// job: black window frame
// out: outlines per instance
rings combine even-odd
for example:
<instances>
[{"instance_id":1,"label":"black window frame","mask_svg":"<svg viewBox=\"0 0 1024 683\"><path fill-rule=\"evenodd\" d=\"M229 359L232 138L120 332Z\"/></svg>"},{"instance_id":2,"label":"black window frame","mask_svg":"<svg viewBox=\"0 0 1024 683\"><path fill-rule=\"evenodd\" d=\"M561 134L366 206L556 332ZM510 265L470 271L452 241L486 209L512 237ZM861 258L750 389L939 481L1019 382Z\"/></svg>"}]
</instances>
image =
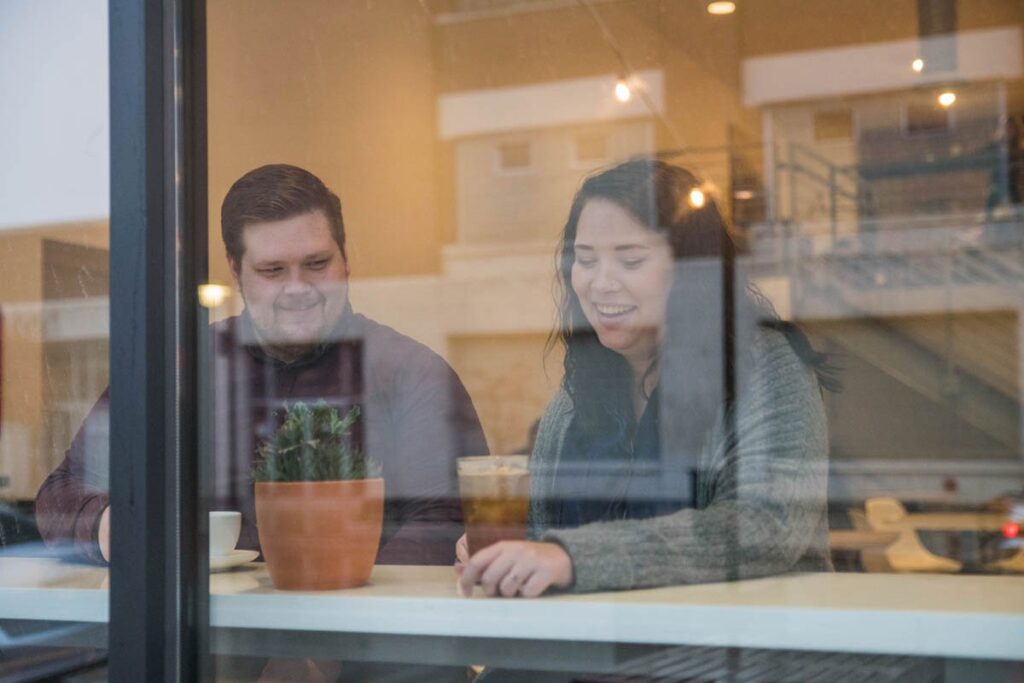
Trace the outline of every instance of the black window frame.
<instances>
[{"instance_id":1,"label":"black window frame","mask_svg":"<svg viewBox=\"0 0 1024 683\"><path fill-rule=\"evenodd\" d=\"M207 194L205 0L110 0L109 5L110 94L110 357L110 470L111 528L109 671L110 681L190 681L208 678L208 550L201 448L206 394L198 379L203 345L197 334L206 330L205 311L197 305L196 291L207 273Z\"/></svg>"}]
</instances>

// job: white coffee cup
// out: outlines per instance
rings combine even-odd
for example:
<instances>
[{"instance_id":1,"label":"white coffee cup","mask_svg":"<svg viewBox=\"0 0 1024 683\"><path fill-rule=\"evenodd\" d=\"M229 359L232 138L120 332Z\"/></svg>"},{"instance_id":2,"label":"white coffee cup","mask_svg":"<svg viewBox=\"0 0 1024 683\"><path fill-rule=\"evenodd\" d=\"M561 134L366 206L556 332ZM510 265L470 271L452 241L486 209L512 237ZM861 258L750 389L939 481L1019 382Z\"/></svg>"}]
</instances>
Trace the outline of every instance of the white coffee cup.
<instances>
[{"instance_id":1,"label":"white coffee cup","mask_svg":"<svg viewBox=\"0 0 1024 683\"><path fill-rule=\"evenodd\" d=\"M209 516L209 553L211 557L222 556L232 552L235 548L239 539L241 526L241 513L236 511L210 511Z\"/></svg>"}]
</instances>

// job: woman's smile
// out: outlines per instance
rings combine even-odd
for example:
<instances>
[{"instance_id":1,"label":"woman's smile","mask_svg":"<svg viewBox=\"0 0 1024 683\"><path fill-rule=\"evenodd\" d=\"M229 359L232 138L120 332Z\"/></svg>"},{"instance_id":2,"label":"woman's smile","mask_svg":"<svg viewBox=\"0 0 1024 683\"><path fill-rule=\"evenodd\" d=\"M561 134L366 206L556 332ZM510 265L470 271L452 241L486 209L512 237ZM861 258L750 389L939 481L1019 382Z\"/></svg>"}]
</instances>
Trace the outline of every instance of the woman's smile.
<instances>
[{"instance_id":1,"label":"woman's smile","mask_svg":"<svg viewBox=\"0 0 1024 683\"><path fill-rule=\"evenodd\" d=\"M593 306L602 316L611 317L617 317L636 310L637 307L633 305L607 304L594 303Z\"/></svg>"},{"instance_id":2,"label":"woman's smile","mask_svg":"<svg viewBox=\"0 0 1024 683\"><path fill-rule=\"evenodd\" d=\"M633 305L609 304L605 304L593 303L592 306L600 320L606 325L613 326L627 324L630 317L637 310L637 306Z\"/></svg>"}]
</instances>

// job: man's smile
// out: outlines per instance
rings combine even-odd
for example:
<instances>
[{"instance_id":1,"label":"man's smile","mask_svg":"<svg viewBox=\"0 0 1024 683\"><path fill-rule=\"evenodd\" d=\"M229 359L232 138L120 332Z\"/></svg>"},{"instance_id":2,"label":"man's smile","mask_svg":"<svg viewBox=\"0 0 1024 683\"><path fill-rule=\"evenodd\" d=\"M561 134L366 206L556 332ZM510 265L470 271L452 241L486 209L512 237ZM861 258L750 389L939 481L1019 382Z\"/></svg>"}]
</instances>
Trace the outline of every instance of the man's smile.
<instances>
[{"instance_id":1,"label":"man's smile","mask_svg":"<svg viewBox=\"0 0 1024 683\"><path fill-rule=\"evenodd\" d=\"M308 312L317 308L323 304L322 298L314 301L299 303L279 304L274 307L280 313L292 314Z\"/></svg>"}]
</instances>

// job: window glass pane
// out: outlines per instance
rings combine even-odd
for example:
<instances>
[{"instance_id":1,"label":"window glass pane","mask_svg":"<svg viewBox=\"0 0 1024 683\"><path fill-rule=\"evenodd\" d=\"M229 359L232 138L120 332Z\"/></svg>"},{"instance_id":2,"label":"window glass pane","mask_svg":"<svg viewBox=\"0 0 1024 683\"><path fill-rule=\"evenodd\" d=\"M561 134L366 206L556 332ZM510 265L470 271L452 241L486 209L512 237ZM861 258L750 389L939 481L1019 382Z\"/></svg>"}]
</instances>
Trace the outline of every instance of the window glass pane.
<instances>
[{"instance_id":1,"label":"window glass pane","mask_svg":"<svg viewBox=\"0 0 1024 683\"><path fill-rule=\"evenodd\" d=\"M73 3L49 1L28 3L0 2L0 86L5 104L0 110L0 301L0 649L0 679L32 680L102 664L106 646L106 573L98 540L108 484L109 422L105 398L109 372L109 155L106 3L91 0Z\"/></svg>"},{"instance_id":2,"label":"window glass pane","mask_svg":"<svg viewBox=\"0 0 1024 683\"><path fill-rule=\"evenodd\" d=\"M1019 642L1006 638L1003 617L1021 615L1022 553L1016 525L1024 511L1021 287L1024 282L1024 7L1012 2L898 1L436 0L365 3L208 0L210 239L213 419L208 500L226 528L211 580L215 669L220 680L316 677L374 680L499 680L672 680L996 680L1019 669ZM921 630L910 636L894 615L910 615Z\"/></svg>"}]
</instances>

